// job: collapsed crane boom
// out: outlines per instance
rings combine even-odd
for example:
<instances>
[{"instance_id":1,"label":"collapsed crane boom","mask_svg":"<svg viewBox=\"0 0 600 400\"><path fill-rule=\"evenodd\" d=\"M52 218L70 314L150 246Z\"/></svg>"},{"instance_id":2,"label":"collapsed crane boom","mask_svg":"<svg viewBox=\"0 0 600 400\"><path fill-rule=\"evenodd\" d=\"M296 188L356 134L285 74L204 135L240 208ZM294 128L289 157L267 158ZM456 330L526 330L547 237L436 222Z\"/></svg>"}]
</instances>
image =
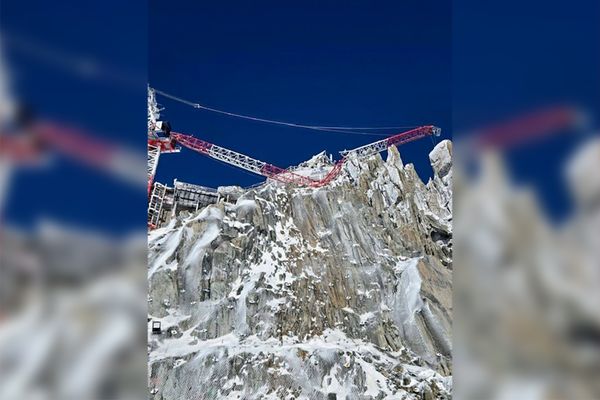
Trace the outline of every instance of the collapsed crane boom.
<instances>
[{"instance_id":1,"label":"collapsed crane boom","mask_svg":"<svg viewBox=\"0 0 600 400\"><path fill-rule=\"evenodd\" d=\"M339 173L347 158L356 154L360 159L387 150L388 146L399 145L431 135L439 136L441 129L430 125L416 128L355 149L341 152L343 158L336 163L326 176L320 179L314 179L273 165L234 151L196 138L192 136L180 133L172 132L171 139L185 147L226 163L256 174L285 183L290 183L306 187L321 187L332 181Z\"/></svg>"}]
</instances>

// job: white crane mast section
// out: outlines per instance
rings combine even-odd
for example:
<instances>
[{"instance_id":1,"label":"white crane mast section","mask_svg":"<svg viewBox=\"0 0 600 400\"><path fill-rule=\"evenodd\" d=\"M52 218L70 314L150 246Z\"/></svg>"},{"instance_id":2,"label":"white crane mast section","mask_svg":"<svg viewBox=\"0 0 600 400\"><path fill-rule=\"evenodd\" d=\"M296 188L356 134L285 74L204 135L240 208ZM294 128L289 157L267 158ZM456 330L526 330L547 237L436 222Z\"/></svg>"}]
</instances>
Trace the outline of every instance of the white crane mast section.
<instances>
[{"instance_id":1,"label":"white crane mast section","mask_svg":"<svg viewBox=\"0 0 600 400\"><path fill-rule=\"evenodd\" d=\"M161 151L159 147L149 143L148 146L148 156L147 167L148 181L150 182L154 176L156 172Z\"/></svg>"},{"instance_id":2,"label":"white crane mast section","mask_svg":"<svg viewBox=\"0 0 600 400\"><path fill-rule=\"evenodd\" d=\"M148 86L148 131L151 132L155 131L157 123L160 118L160 110L157 104L154 90Z\"/></svg>"}]
</instances>

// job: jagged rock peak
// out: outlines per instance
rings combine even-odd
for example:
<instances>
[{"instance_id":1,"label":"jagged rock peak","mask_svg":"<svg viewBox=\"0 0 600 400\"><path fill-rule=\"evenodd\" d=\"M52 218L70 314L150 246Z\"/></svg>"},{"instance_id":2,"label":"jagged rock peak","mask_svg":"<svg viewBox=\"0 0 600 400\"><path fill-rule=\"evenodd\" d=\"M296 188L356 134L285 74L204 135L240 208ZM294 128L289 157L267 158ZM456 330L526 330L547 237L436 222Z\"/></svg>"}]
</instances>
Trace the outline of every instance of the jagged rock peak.
<instances>
[{"instance_id":1,"label":"jagged rock peak","mask_svg":"<svg viewBox=\"0 0 600 400\"><path fill-rule=\"evenodd\" d=\"M330 158L327 154L325 150L315 155L308 160L299 164L298 167L313 168L323 166L332 165L332 162Z\"/></svg>"},{"instance_id":2,"label":"jagged rock peak","mask_svg":"<svg viewBox=\"0 0 600 400\"><path fill-rule=\"evenodd\" d=\"M433 169L436 175L440 178L444 178L450 172L452 165L452 142L449 140L443 140L435 146L435 147L429 154L429 158Z\"/></svg>"},{"instance_id":3,"label":"jagged rock peak","mask_svg":"<svg viewBox=\"0 0 600 400\"><path fill-rule=\"evenodd\" d=\"M149 237L149 319L161 323L162 332L150 335L149 348L151 392L154 400L189 398L216 399L228 398L270 399L449 399L452 386L451 333L452 297L452 233L451 174L446 171L452 149L448 143L438 145L431 157L437 174L445 173L424 185L411 164L403 166L397 148L390 147L386 163L379 154L359 159L350 156L335 181L321 188L305 188L271 182L248 189L234 202L220 202L191 214L180 213L168 226L152 232ZM327 172L329 161L323 151L295 169L307 175Z\"/></svg>"},{"instance_id":4,"label":"jagged rock peak","mask_svg":"<svg viewBox=\"0 0 600 400\"><path fill-rule=\"evenodd\" d=\"M392 165L394 165L399 168L403 167L403 163L398 149L396 146L392 146L388 148L388 155L386 160L387 164Z\"/></svg>"}]
</instances>

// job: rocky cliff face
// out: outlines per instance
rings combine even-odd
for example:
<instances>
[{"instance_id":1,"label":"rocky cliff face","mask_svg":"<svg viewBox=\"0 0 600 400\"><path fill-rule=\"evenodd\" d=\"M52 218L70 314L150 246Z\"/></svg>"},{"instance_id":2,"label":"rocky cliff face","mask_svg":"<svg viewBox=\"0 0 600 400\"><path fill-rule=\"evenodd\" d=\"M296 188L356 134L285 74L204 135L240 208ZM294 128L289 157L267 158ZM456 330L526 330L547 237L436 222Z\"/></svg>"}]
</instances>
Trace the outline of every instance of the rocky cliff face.
<instances>
[{"instance_id":1,"label":"rocky cliff face","mask_svg":"<svg viewBox=\"0 0 600 400\"><path fill-rule=\"evenodd\" d=\"M168 225L149 234L149 319L161 322L162 334L152 334L149 327L150 388L153 399L372 399L395 398L419 399L450 398L451 382L452 240L451 143L444 140L429 154L435 176L425 185L410 164L404 166L395 147L390 148L386 162L378 155L365 160L349 160L339 177L328 186L317 189L298 188L270 182L247 191L233 204L221 203L203 209L197 215L181 214ZM327 157L315 157L298 169L326 171L330 166Z\"/></svg>"}]
</instances>

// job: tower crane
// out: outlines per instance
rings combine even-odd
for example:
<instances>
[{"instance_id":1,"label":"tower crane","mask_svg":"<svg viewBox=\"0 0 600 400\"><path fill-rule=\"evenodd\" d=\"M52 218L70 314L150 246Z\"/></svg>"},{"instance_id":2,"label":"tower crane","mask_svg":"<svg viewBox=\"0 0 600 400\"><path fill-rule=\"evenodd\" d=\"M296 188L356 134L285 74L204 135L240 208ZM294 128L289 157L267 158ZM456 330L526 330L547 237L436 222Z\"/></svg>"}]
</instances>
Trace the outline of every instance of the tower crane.
<instances>
[{"instance_id":1,"label":"tower crane","mask_svg":"<svg viewBox=\"0 0 600 400\"><path fill-rule=\"evenodd\" d=\"M341 152L342 158L336 162L326 175L318 179L300 174L290 169L284 169L233 150L222 147L187 134L172 131L169 122L159 120L160 110L156 102L155 93L152 88L148 88L148 187L149 203L148 210L150 227L156 227L162 208L162 202L166 192L166 186L154 181L159 159L161 154L179 152L182 146L212 158L264 177L287 184L292 184L302 187L318 188L327 185L338 176L343 166L348 159L361 159L386 150L391 146L404 144L428 136L440 136L441 129L432 125L428 125L417 127L351 150L345 150Z\"/></svg>"},{"instance_id":2,"label":"tower crane","mask_svg":"<svg viewBox=\"0 0 600 400\"><path fill-rule=\"evenodd\" d=\"M154 178L158 165L160 154L165 153L175 153L181 150L170 136L170 124L166 121L160 121L160 109L157 104L154 90L148 87L148 119L147 164L147 190L149 197L153 186ZM165 133L167 137L162 137L158 134L161 132Z\"/></svg>"},{"instance_id":3,"label":"tower crane","mask_svg":"<svg viewBox=\"0 0 600 400\"><path fill-rule=\"evenodd\" d=\"M390 146L404 144L428 136L440 134L440 128L431 125L419 127L355 149L342 152L342 159L338 160L324 177L317 179L297 173L292 170L284 169L268 163L183 133L171 132L168 125L163 124L162 128L167 137L152 136L148 141L148 191L149 195L148 212L148 225L151 230L158 226L167 187L159 182L153 183L160 153L170 153L180 151L178 144L204 155L267 178L287 184L292 184L302 187L318 188L325 186L338 176L344 164L351 158L364 158L386 150Z\"/></svg>"},{"instance_id":4,"label":"tower crane","mask_svg":"<svg viewBox=\"0 0 600 400\"><path fill-rule=\"evenodd\" d=\"M320 187L326 185L338 175L347 158L352 157L364 158L386 150L391 146L404 144L428 136L440 136L441 129L432 125L421 126L357 148L340 152L342 159L336 162L333 167L326 176L320 179L314 179L251 157L233 150L222 147L183 133L171 132L170 124L166 121L159 121L161 109L157 105L155 89L148 87L148 195L152 192L154 178L157 168L160 154L178 152L180 151L180 145L215 159L256 174L281 182L294 184L305 187ZM305 126L296 124L290 124L296 126ZM252 118L247 116L241 116L245 118ZM264 122L269 120L259 119Z\"/></svg>"}]
</instances>

